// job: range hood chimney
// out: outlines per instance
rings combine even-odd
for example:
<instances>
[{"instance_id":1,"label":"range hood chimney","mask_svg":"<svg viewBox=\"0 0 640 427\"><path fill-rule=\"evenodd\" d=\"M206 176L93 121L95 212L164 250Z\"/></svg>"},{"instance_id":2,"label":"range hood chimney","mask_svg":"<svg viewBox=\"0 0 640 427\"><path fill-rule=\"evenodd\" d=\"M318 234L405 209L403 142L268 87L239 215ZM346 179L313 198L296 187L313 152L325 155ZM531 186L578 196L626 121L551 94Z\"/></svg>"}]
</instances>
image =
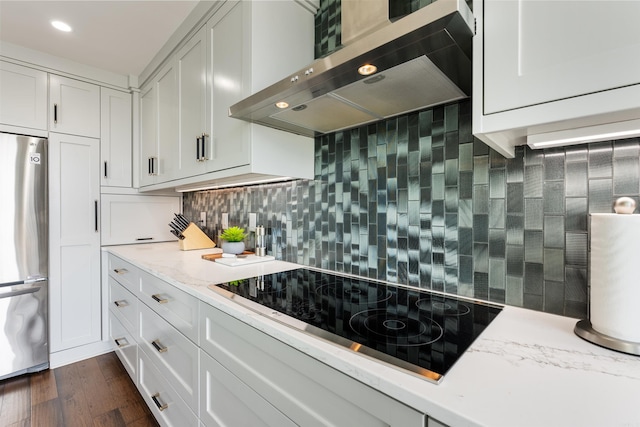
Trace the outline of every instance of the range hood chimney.
<instances>
[{"instance_id":1,"label":"range hood chimney","mask_svg":"<svg viewBox=\"0 0 640 427\"><path fill-rule=\"evenodd\" d=\"M394 22L388 20L388 0L342 0L342 31L343 47L328 56L319 59L303 69L231 106L228 113L231 117L310 137L358 126L400 114L465 98L471 93L471 39L473 35L473 15L464 0L438 0ZM361 75L358 70L365 65L373 65L378 69L369 75Z\"/></svg>"}]
</instances>

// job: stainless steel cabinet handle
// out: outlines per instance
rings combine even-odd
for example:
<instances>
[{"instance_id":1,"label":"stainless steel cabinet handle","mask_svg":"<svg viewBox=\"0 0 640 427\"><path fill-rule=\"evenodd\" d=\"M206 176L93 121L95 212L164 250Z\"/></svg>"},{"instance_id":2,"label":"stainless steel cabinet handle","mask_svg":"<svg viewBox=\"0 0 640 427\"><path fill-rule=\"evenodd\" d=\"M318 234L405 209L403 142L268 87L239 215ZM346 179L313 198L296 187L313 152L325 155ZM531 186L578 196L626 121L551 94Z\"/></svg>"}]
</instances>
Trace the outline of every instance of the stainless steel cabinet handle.
<instances>
[{"instance_id":1,"label":"stainless steel cabinet handle","mask_svg":"<svg viewBox=\"0 0 640 427\"><path fill-rule=\"evenodd\" d=\"M201 161L200 146L201 148L200 141L200 136L197 136L196 139L196 161L200 162Z\"/></svg>"},{"instance_id":2,"label":"stainless steel cabinet handle","mask_svg":"<svg viewBox=\"0 0 640 427\"><path fill-rule=\"evenodd\" d=\"M128 270L125 268L117 268L113 270L116 273L120 275L128 273Z\"/></svg>"},{"instance_id":3,"label":"stainless steel cabinet handle","mask_svg":"<svg viewBox=\"0 0 640 427\"><path fill-rule=\"evenodd\" d=\"M148 175L150 176L154 176L158 175L157 171L156 170L156 162L157 158L153 156L149 157L148 158Z\"/></svg>"},{"instance_id":4,"label":"stainless steel cabinet handle","mask_svg":"<svg viewBox=\"0 0 640 427\"><path fill-rule=\"evenodd\" d=\"M108 177L107 168L107 161L104 161L104 178L107 178Z\"/></svg>"},{"instance_id":5,"label":"stainless steel cabinet handle","mask_svg":"<svg viewBox=\"0 0 640 427\"><path fill-rule=\"evenodd\" d=\"M151 295L152 299L161 304L167 303L169 300L160 297L159 294L153 294L155 295Z\"/></svg>"},{"instance_id":6,"label":"stainless steel cabinet handle","mask_svg":"<svg viewBox=\"0 0 640 427\"><path fill-rule=\"evenodd\" d=\"M57 124L57 113L58 107L56 103L54 103L54 124Z\"/></svg>"},{"instance_id":7,"label":"stainless steel cabinet handle","mask_svg":"<svg viewBox=\"0 0 640 427\"><path fill-rule=\"evenodd\" d=\"M159 397L159 393L155 393L155 394L151 396L152 399L155 404L160 411L162 411L168 408L168 404L164 403L164 404L161 403Z\"/></svg>"},{"instance_id":8,"label":"stainless steel cabinet handle","mask_svg":"<svg viewBox=\"0 0 640 427\"><path fill-rule=\"evenodd\" d=\"M127 301L125 300L117 300L119 301L114 301L115 306L119 308L126 307L129 305Z\"/></svg>"},{"instance_id":9,"label":"stainless steel cabinet handle","mask_svg":"<svg viewBox=\"0 0 640 427\"><path fill-rule=\"evenodd\" d=\"M202 133L200 141L201 141L201 156L200 161L207 161L208 159L206 156L205 149L206 145L205 144L205 138L209 136L208 134L204 133Z\"/></svg>"},{"instance_id":10,"label":"stainless steel cabinet handle","mask_svg":"<svg viewBox=\"0 0 640 427\"><path fill-rule=\"evenodd\" d=\"M98 224L98 200L95 200L94 203L94 224L95 232L97 232L99 231Z\"/></svg>"},{"instance_id":11,"label":"stainless steel cabinet handle","mask_svg":"<svg viewBox=\"0 0 640 427\"><path fill-rule=\"evenodd\" d=\"M128 343L125 337L121 338L114 339L114 341L119 348L121 348L127 346L128 344ZM124 341L124 343L121 342Z\"/></svg>"},{"instance_id":12,"label":"stainless steel cabinet handle","mask_svg":"<svg viewBox=\"0 0 640 427\"><path fill-rule=\"evenodd\" d=\"M151 343L156 350L157 352L162 353L167 352L168 348L160 344L159 340L155 340L151 342Z\"/></svg>"}]
</instances>

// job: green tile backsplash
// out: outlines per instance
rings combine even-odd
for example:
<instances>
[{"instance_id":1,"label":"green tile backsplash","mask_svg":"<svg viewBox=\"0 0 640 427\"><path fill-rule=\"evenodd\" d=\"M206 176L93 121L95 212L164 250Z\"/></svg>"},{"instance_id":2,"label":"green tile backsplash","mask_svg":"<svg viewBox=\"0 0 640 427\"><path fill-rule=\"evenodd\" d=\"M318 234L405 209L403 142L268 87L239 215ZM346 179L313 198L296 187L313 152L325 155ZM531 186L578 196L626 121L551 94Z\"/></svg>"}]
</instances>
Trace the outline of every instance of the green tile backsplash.
<instances>
[{"instance_id":1,"label":"green tile backsplash","mask_svg":"<svg viewBox=\"0 0 640 427\"><path fill-rule=\"evenodd\" d=\"M467 100L316 138L315 180L298 180L284 183L184 194L185 216L198 219L200 211L208 212L207 224L219 224L221 212L229 212L231 225L247 226L250 211L258 214L258 223L268 227L270 236L269 253L287 261L543 311L577 317L587 316L587 225L589 212L610 212L613 200L622 195L640 199L640 138L537 151L518 146L515 159L506 159L471 136L471 103ZM215 241L221 230L211 226L205 230Z\"/></svg>"}]
</instances>

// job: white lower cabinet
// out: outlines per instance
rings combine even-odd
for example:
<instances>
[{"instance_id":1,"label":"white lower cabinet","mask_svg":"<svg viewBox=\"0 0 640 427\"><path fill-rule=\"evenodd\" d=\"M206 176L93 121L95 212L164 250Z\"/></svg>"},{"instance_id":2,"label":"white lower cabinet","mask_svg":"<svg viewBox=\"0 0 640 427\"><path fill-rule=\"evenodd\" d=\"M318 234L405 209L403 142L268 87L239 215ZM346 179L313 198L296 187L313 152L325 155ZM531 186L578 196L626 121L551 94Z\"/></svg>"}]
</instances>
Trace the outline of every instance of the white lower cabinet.
<instances>
[{"instance_id":1,"label":"white lower cabinet","mask_svg":"<svg viewBox=\"0 0 640 427\"><path fill-rule=\"evenodd\" d=\"M200 402L200 420L206 427L294 427L296 424L288 418L209 355L201 350L200 355L201 365Z\"/></svg>"},{"instance_id":2,"label":"white lower cabinet","mask_svg":"<svg viewBox=\"0 0 640 427\"><path fill-rule=\"evenodd\" d=\"M109 335L115 349L114 351L121 361L127 372L134 382L137 384L138 349L138 346L133 335L127 330L116 316L111 311L109 318Z\"/></svg>"},{"instance_id":3,"label":"white lower cabinet","mask_svg":"<svg viewBox=\"0 0 640 427\"><path fill-rule=\"evenodd\" d=\"M427 421L425 415L353 379L307 355L205 303L201 303L202 322L200 343L202 350L206 352L256 394L260 396L295 424L303 426L349 426L353 425L407 427L423 427ZM220 417L229 416L230 408L220 407Z\"/></svg>"},{"instance_id":4,"label":"white lower cabinet","mask_svg":"<svg viewBox=\"0 0 640 427\"><path fill-rule=\"evenodd\" d=\"M119 356L160 425L167 427L197 426L202 427L269 427L308 426L426 427L440 424L428 424L426 415L399 402L256 329L164 281L111 254L108 259L111 300L125 302L122 308L112 302L109 309L112 340ZM132 321L128 309L133 306L137 307L137 324ZM132 339L126 325L137 329ZM130 360L137 350L137 363Z\"/></svg>"},{"instance_id":5,"label":"white lower cabinet","mask_svg":"<svg viewBox=\"0 0 640 427\"><path fill-rule=\"evenodd\" d=\"M154 364L143 349L139 353L139 390L143 398L151 410L155 418L162 426L169 427L185 427L198 425L198 420L196 416L185 402L181 398L178 392L174 390L161 372Z\"/></svg>"},{"instance_id":6,"label":"white lower cabinet","mask_svg":"<svg viewBox=\"0 0 640 427\"><path fill-rule=\"evenodd\" d=\"M140 304L140 310L139 315L140 321L139 344L141 349L145 351L156 367L158 367L167 381L194 412L198 413L198 382L199 378L198 347L144 304Z\"/></svg>"}]
</instances>

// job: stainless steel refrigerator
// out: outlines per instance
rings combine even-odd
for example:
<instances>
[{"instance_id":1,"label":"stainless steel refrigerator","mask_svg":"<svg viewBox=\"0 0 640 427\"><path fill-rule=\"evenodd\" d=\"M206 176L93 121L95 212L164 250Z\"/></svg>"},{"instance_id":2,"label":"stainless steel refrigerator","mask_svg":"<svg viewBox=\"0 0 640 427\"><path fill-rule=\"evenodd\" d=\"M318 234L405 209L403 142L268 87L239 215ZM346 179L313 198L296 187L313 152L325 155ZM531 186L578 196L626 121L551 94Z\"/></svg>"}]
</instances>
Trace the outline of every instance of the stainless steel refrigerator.
<instances>
[{"instance_id":1,"label":"stainless steel refrigerator","mask_svg":"<svg viewBox=\"0 0 640 427\"><path fill-rule=\"evenodd\" d=\"M34 137L0 133L0 380L29 372L34 372L49 368L48 334L48 195L47 164L47 139Z\"/></svg>"}]
</instances>

